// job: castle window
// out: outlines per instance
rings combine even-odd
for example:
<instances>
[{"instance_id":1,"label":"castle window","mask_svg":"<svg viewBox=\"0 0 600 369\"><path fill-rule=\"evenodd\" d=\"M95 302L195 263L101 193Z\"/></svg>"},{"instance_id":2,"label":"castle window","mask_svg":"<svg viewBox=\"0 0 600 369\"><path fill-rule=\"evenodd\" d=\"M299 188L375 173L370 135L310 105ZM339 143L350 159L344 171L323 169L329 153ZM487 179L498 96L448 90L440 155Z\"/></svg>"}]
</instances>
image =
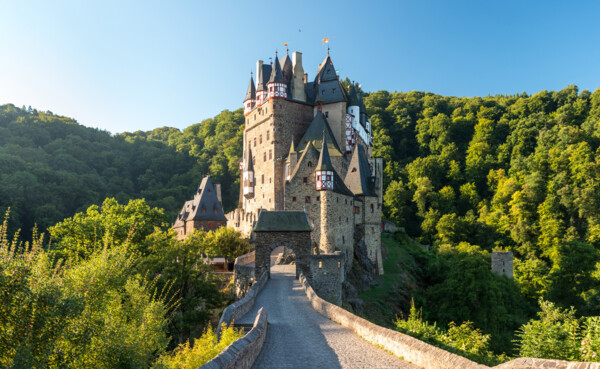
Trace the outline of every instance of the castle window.
<instances>
[{"instance_id":1,"label":"castle window","mask_svg":"<svg viewBox=\"0 0 600 369\"><path fill-rule=\"evenodd\" d=\"M218 210L215 206L214 211L215 214L218 213Z\"/></svg>"},{"instance_id":2,"label":"castle window","mask_svg":"<svg viewBox=\"0 0 600 369\"><path fill-rule=\"evenodd\" d=\"M341 268L341 262L338 261L338 268Z\"/></svg>"},{"instance_id":3,"label":"castle window","mask_svg":"<svg viewBox=\"0 0 600 369\"><path fill-rule=\"evenodd\" d=\"M261 184L264 184L264 174L261 174Z\"/></svg>"},{"instance_id":4,"label":"castle window","mask_svg":"<svg viewBox=\"0 0 600 369\"><path fill-rule=\"evenodd\" d=\"M269 177L269 183L272 183L272 179L273 178Z\"/></svg>"},{"instance_id":5,"label":"castle window","mask_svg":"<svg viewBox=\"0 0 600 369\"><path fill-rule=\"evenodd\" d=\"M339 221L341 224L341 216L339 216Z\"/></svg>"},{"instance_id":6,"label":"castle window","mask_svg":"<svg viewBox=\"0 0 600 369\"><path fill-rule=\"evenodd\" d=\"M270 138L270 131L267 131L266 135L266 139L269 140Z\"/></svg>"},{"instance_id":7,"label":"castle window","mask_svg":"<svg viewBox=\"0 0 600 369\"><path fill-rule=\"evenodd\" d=\"M325 117L328 118L328 111L325 112Z\"/></svg>"},{"instance_id":8,"label":"castle window","mask_svg":"<svg viewBox=\"0 0 600 369\"><path fill-rule=\"evenodd\" d=\"M356 172L356 168L352 168L351 172L354 172L352 173Z\"/></svg>"},{"instance_id":9,"label":"castle window","mask_svg":"<svg viewBox=\"0 0 600 369\"><path fill-rule=\"evenodd\" d=\"M293 196L292 198L292 202L296 202L297 199L296 196Z\"/></svg>"},{"instance_id":10,"label":"castle window","mask_svg":"<svg viewBox=\"0 0 600 369\"><path fill-rule=\"evenodd\" d=\"M262 133L259 137L259 143L262 144Z\"/></svg>"},{"instance_id":11,"label":"castle window","mask_svg":"<svg viewBox=\"0 0 600 369\"><path fill-rule=\"evenodd\" d=\"M318 266L320 270L322 267L322 261L319 261L319 262Z\"/></svg>"},{"instance_id":12,"label":"castle window","mask_svg":"<svg viewBox=\"0 0 600 369\"><path fill-rule=\"evenodd\" d=\"M312 167L312 163L310 160L308 163L308 167Z\"/></svg>"},{"instance_id":13,"label":"castle window","mask_svg":"<svg viewBox=\"0 0 600 369\"><path fill-rule=\"evenodd\" d=\"M348 204L348 200L346 198L345 202L346 206Z\"/></svg>"},{"instance_id":14,"label":"castle window","mask_svg":"<svg viewBox=\"0 0 600 369\"><path fill-rule=\"evenodd\" d=\"M272 152L273 151L269 150L269 158L271 161L272 157Z\"/></svg>"},{"instance_id":15,"label":"castle window","mask_svg":"<svg viewBox=\"0 0 600 369\"><path fill-rule=\"evenodd\" d=\"M256 140L257 140L255 136L254 141L254 146L255 148L257 143Z\"/></svg>"},{"instance_id":16,"label":"castle window","mask_svg":"<svg viewBox=\"0 0 600 369\"><path fill-rule=\"evenodd\" d=\"M306 196L305 199L305 203L310 203L311 201L311 200L310 196Z\"/></svg>"},{"instance_id":17,"label":"castle window","mask_svg":"<svg viewBox=\"0 0 600 369\"><path fill-rule=\"evenodd\" d=\"M371 213L374 213L374 204L372 204L370 205L371 209Z\"/></svg>"},{"instance_id":18,"label":"castle window","mask_svg":"<svg viewBox=\"0 0 600 369\"><path fill-rule=\"evenodd\" d=\"M354 209L354 214L360 214L360 208L357 206L355 206Z\"/></svg>"},{"instance_id":19,"label":"castle window","mask_svg":"<svg viewBox=\"0 0 600 369\"><path fill-rule=\"evenodd\" d=\"M318 203L320 200L320 196L317 196L316 199Z\"/></svg>"},{"instance_id":20,"label":"castle window","mask_svg":"<svg viewBox=\"0 0 600 369\"><path fill-rule=\"evenodd\" d=\"M333 88L332 92L335 93L336 89L337 88Z\"/></svg>"},{"instance_id":21,"label":"castle window","mask_svg":"<svg viewBox=\"0 0 600 369\"><path fill-rule=\"evenodd\" d=\"M303 177L303 183L306 184L307 184L308 180L308 177Z\"/></svg>"},{"instance_id":22,"label":"castle window","mask_svg":"<svg viewBox=\"0 0 600 369\"><path fill-rule=\"evenodd\" d=\"M267 155L265 151L263 154L263 160L266 161L267 159Z\"/></svg>"},{"instance_id":23,"label":"castle window","mask_svg":"<svg viewBox=\"0 0 600 369\"><path fill-rule=\"evenodd\" d=\"M204 207L202 207L202 213L206 213L206 208Z\"/></svg>"},{"instance_id":24,"label":"castle window","mask_svg":"<svg viewBox=\"0 0 600 369\"><path fill-rule=\"evenodd\" d=\"M349 221L349 219L347 216L346 218L346 223L350 222Z\"/></svg>"},{"instance_id":25,"label":"castle window","mask_svg":"<svg viewBox=\"0 0 600 369\"><path fill-rule=\"evenodd\" d=\"M336 198L337 201L335 202L339 203L339 198ZM329 176L327 176L328 178L326 179L330 180Z\"/></svg>"},{"instance_id":26,"label":"castle window","mask_svg":"<svg viewBox=\"0 0 600 369\"><path fill-rule=\"evenodd\" d=\"M345 236L342 236L342 243L345 244Z\"/></svg>"}]
</instances>

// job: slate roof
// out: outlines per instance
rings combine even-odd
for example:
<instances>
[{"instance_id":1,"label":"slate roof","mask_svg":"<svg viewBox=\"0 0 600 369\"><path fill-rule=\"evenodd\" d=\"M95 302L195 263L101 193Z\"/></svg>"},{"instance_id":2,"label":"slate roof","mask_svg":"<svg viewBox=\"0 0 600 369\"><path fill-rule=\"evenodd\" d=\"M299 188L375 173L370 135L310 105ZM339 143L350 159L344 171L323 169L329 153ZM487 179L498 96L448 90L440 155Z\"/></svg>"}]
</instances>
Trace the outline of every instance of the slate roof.
<instances>
[{"instance_id":1,"label":"slate roof","mask_svg":"<svg viewBox=\"0 0 600 369\"><path fill-rule=\"evenodd\" d=\"M329 154L336 157L343 156L342 151L339 147L335 139L332 131L324 115L320 112L318 112L298 144L297 152L301 152L305 149L309 142L312 142L315 147L322 147L323 132L325 132Z\"/></svg>"},{"instance_id":2,"label":"slate roof","mask_svg":"<svg viewBox=\"0 0 600 369\"><path fill-rule=\"evenodd\" d=\"M317 171L334 171L333 165L332 165L329 154L326 140L326 136L325 132L323 132L323 136L321 149L319 159L315 169Z\"/></svg>"},{"instance_id":3,"label":"slate roof","mask_svg":"<svg viewBox=\"0 0 600 369\"><path fill-rule=\"evenodd\" d=\"M283 77L285 80L287 84L291 81L293 74L293 64L290 57L286 53L286 55L280 62L281 69L282 71Z\"/></svg>"},{"instance_id":4,"label":"slate roof","mask_svg":"<svg viewBox=\"0 0 600 369\"><path fill-rule=\"evenodd\" d=\"M204 220L225 221L227 220L224 214L221 204L218 199L216 191L209 176L204 177L193 199L185 202L183 207L178 215L173 227L179 227L184 226L186 221L191 220Z\"/></svg>"},{"instance_id":5,"label":"slate roof","mask_svg":"<svg viewBox=\"0 0 600 369\"><path fill-rule=\"evenodd\" d=\"M348 188L342 179L335 170L334 172L334 186L333 190L334 192L349 196L353 196L354 195L352 191Z\"/></svg>"},{"instance_id":6,"label":"slate roof","mask_svg":"<svg viewBox=\"0 0 600 369\"><path fill-rule=\"evenodd\" d=\"M251 99L256 99L256 91L254 82L252 77L251 76L247 93L244 101Z\"/></svg>"},{"instance_id":7,"label":"slate roof","mask_svg":"<svg viewBox=\"0 0 600 369\"><path fill-rule=\"evenodd\" d=\"M266 85L270 77L272 70L272 66L268 64L263 64L262 66L261 75L257 77L256 87L256 91L259 91L266 90Z\"/></svg>"},{"instance_id":8,"label":"slate roof","mask_svg":"<svg viewBox=\"0 0 600 369\"><path fill-rule=\"evenodd\" d=\"M339 82L339 80L329 54L324 61L320 65L313 84L313 91L312 95L315 99L320 96L324 104L347 101L347 98L344 90Z\"/></svg>"},{"instance_id":9,"label":"slate roof","mask_svg":"<svg viewBox=\"0 0 600 369\"><path fill-rule=\"evenodd\" d=\"M354 83L351 83L349 92L348 101L348 106L360 106L359 100L358 99L357 92L354 86Z\"/></svg>"},{"instance_id":10,"label":"slate roof","mask_svg":"<svg viewBox=\"0 0 600 369\"><path fill-rule=\"evenodd\" d=\"M283 76L281 69L281 68L277 55L276 55L271 74L268 83L283 83L285 82Z\"/></svg>"},{"instance_id":11,"label":"slate roof","mask_svg":"<svg viewBox=\"0 0 600 369\"><path fill-rule=\"evenodd\" d=\"M293 180L301 166L302 166L307 156L311 156L318 157L319 153L317 149L315 147L312 142L309 142L307 146L299 160L296 166L293 170L291 177L290 175L290 180Z\"/></svg>"},{"instance_id":12,"label":"slate roof","mask_svg":"<svg viewBox=\"0 0 600 369\"><path fill-rule=\"evenodd\" d=\"M356 195L367 196L377 196L374 190L375 178L371 176L371 169L366 154L362 145L357 144L353 153L344 182L349 189Z\"/></svg>"},{"instance_id":13,"label":"slate roof","mask_svg":"<svg viewBox=\"0 0 600 369\"><path fill-rule=\"evenodd\" d=\"M277 231L294 232L308 232L312 231L307 215L305 211L270 211L262 210L259 215L254 231L255 232L273 232Z\"/></svg>"}]
</instances>

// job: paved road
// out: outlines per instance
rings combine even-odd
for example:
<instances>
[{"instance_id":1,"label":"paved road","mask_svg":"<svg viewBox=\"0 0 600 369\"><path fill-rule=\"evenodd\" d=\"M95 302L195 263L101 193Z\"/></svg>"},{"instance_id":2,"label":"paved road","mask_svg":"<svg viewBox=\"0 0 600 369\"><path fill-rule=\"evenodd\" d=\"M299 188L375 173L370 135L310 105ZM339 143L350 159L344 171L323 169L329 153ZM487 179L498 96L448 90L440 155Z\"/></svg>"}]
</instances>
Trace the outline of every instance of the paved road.
<instances>
[{"instance_id":1,"label":"paved road","mask_svg":"<svg viewBox=\"0 0 600 369\"><path fill-rule=\"evenodd\" d=\"M258 297L254 307L248 314L240 319L239 323L253 323L258 310L263 306L268 312L269 327L265 344L253 367L257 369L267 368L280 369L298 368L303 369L322 368L326 369L347 368L389 369L396 368L418 368L365 341L350 330L339 325L318 314L309 303L299 281L295 280L294 266L272 266L270 279Z\"/></svg>"}]
</instances>

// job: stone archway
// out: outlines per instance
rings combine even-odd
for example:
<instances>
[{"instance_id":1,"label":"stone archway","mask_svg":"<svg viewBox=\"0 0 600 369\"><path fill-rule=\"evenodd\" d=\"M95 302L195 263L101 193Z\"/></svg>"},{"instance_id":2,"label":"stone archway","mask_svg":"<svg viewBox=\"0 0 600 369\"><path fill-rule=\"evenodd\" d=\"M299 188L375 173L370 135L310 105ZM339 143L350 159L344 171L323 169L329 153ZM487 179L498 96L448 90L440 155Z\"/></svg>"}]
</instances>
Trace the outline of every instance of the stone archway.
<instances>
[{"instance_id":1,"label":"stone archway","mask_svg":"<svg viewBox=\"0 0 600 369\"><path fill-rule=\"evenodd\" d=\"M270 256L272 251L279 246L284 246L290 248L294 253L296 257L296 278L302 271L309 279L310 273L311 243L310 234L312 230L308 221L308 217L304 211L263 211L260 212L258 221L254 229L255 257L255 276L256 280L260 279L265 272L269 274L270 266Z\"/></svg>"}]
</instances>

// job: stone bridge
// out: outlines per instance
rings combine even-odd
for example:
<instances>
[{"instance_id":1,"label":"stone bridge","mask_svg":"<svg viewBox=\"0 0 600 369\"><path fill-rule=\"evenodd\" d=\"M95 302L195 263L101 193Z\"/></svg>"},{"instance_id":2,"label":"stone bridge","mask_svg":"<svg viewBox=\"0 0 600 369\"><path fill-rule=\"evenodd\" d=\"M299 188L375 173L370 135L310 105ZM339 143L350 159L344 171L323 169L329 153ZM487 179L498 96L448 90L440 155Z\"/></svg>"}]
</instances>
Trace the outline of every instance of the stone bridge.
<instances>
[{"instance_id":1,"label":"stone bridge","mask_svg":"<svg viewBox=\"0 0 600 369\"><path fill-rule=\"evenodd\" d=\"M314 310L307 298L299 280L295 278L295 265L273 265L271 269L271 277L262 291L258 296L252 309L235 323L244 324L252 324L260 307L268 311L268 324L267 336L262 350L252 368L271 368L276 369L299 368L325 368L329 369L344 368L417 368L417 367L367 342L350 330L322 316Z\"/></svg>"}]
</instances>

